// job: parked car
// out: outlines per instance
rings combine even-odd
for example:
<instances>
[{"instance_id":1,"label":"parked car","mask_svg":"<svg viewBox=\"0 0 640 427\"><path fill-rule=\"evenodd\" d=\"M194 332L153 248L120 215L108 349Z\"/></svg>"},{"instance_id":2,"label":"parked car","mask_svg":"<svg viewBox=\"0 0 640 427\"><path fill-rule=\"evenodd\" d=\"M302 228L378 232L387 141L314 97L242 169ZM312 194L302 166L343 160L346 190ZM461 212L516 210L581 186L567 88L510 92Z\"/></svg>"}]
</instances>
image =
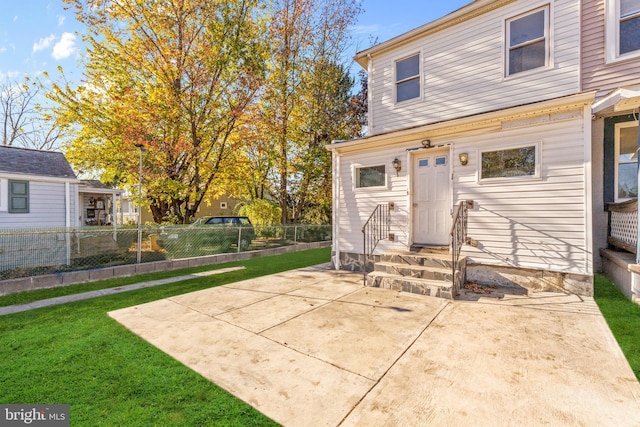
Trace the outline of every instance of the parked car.
<instances>
[{"instance_id":1,"label":"parked car","mask_svg":"<svg viewBox=\"0 0 640 427\"><path fill-rule=\"evenodd\" d=\"M206 253L226 252L233 246L240 245L240 250L247 250L256 236L255 231L248 217L240 216L209 216L199 218L187 227L166 228L158 239L157 244L169 251L176 252L183 252L186 257Z\"/></svg>"}]
</instances>

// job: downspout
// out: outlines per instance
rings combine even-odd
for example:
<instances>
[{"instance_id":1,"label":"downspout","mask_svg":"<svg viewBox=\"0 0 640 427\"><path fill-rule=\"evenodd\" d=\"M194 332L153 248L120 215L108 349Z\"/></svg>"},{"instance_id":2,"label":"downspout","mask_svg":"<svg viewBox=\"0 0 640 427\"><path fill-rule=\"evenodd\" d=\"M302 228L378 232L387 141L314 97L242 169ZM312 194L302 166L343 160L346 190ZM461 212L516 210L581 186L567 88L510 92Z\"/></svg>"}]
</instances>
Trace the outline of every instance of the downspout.
<instances>
[{"instance_id":1,"label":"downspout","mask_svg":"<svg viewBox=\"0 0 640 427\"><path fill-rule=\"evenodd\" d=\"M112 214L111 212L113 227L113 237L117 242L117 220L116 213L117 215L116 202L116 195L114 192L111 197Z\"/></svg>"},{"instance_id":2,"label":"downspout","mask_svg":"<svg viewBox=\"0 0 640 427\"><path fill-rule=\"evenodd\" d=\"M71 205L70 198L70 184L69 182L65 182L65 227L69 228L71 225L71 214L70 209Z\"/></svg>"},{"instance_id":3,"label":"downspout","mask_svg":"<svg viewBox=\"0 0 640 427\"><path fill-rule=\"evenodd\" d=\"M71 205L70 196L71 198L70 186L70 182L65 182L65 224L67 232L65 234L65 249L66 265L71 265L71 241L70 237L71 215L70 209Z\"/></svg>"},{"instance_id":4,"label":"downspout","mask_svg":"<svg viewBox=\"0 0 640 427\"><path fill-rule=\"evenodd\" d=\"M372 73L372 59L371 54L367 54L367 99L367 105L368 103L367 112L367 135L373 134L373 105L372 98L373 100Z\"/></svg>"},{"instance_id":5,"label":"downspout","mask_svg":"<svg viewBox=\"0 0 640 427\"><path fill-rule=\"evenodd\" d=\"M333 207L332 222L333 234L332 232L333 240L333 246L335 255L334 264L336 270L340 270L341 266L340 255L340 230L338 218L338 214L340 206L339 204L341 199L340 194L341 169L340 167L341 163L340 155L336 150L332 150L332 158L334 177L332 181L333 189L333 201L332 203Z\"/></svg>"},{"instance_id":6,"label":"downspout","mask_svg":"<svg viewBox=\"0 0 640 427\"><path fill-rule=\"evenodd\" d=\"M585 253L585 264L588 268L587 274L593 275L594 271L594 253L593 220L593 190L592 181L593 177L592 172L593 168L592 149L592 130L593 128L591 110L591 104L586 104L583 109L583 125L584 133L583 137L585 150L584 149L585 187L585 200L586 204L585 214L586 236L585 247L589 249Z\"/></svg>"}]
</instances>

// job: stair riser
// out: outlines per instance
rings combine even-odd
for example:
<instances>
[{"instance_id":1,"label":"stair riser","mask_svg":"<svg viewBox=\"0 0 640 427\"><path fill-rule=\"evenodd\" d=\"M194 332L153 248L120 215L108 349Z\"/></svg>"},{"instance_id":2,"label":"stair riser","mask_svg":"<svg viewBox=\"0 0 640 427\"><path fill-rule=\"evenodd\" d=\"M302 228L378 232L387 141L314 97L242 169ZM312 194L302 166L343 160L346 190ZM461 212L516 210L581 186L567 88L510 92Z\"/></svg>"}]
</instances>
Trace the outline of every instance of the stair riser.
<instances>
[{"instance_id":1,"label":"stair riser","mask_svg":"<svg viewBox=\"0 0 640 427\"><path fill-rule=\"evenodd\" d=\"M429 267L433 267L451 269L452 267L452 263L451 259L414 255L396 254L380 255L380 261L393 263L407 265L411 265ZM460 264L460 268L464 268L466 264L466 258L461 258L459 262Z\"/></svg>"},{"instance_id":2,"label":"stair riser","mask_svg":"<svg viewBox=\"0 0 640 427\"><path fill-rule=\"evenodd\" d=\"M385 277L367 276L367 286L377 287L411 293L448 299L453 299L451 284L443 282L442 286L432 284L428 285L412 282L410 278L405 279Z\"/></svg>"},{"instance_id":3,"label":"stair riser","mask_svg":"<svg viewBox=\"0 0 640 427\"><path fill-rule=\"evenodd\" d=\"M453 278L453 274L452 271L426 270L424 268L414 269L410 266L405 266L397 264L391 265L383 265L375 264L375 271L379 271L387 273L401 276L434 280L451 282Z\"/></svg>"}]
</instances>

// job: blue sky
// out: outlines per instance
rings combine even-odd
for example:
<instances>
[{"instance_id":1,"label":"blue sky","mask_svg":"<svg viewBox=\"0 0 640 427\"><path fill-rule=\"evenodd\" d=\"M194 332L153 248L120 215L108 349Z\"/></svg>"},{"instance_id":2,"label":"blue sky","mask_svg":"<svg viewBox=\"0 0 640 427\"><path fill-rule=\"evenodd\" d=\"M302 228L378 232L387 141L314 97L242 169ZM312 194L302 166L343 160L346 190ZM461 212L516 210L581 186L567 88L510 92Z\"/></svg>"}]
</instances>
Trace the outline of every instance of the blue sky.
<instances>
[{"instance_id":1,"label":"blue sky","mask_svg":"<svg viewBox=\"0 0 640 427\"><path fill-rule=\"evenodd\" d=\"M61 65L68 79L77 82L81 77L77 66L79 56L82 52L81 36L75 34L83 28L76 20L72 10L64 10L62 0L0 0L0 80L9 79L19 81L26 75L35 77L47 70L53 78L57 76L56 68ZM349 56L370 46L370 39L376 39L381 42L445 15L470 2L470 0L363 0L364 12L353 29L354 42Z\"/></svg>"}]
</instances>

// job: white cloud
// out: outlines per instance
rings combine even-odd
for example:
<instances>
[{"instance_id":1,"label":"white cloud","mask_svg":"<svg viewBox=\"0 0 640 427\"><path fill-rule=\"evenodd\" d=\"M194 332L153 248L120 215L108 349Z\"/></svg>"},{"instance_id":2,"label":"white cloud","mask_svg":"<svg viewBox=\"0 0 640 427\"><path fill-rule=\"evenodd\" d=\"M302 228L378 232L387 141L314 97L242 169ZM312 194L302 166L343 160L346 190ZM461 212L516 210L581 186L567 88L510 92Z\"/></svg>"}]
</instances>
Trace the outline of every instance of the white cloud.
<instances>
[{"instance_id":1,"label":"white cloud","mask_svg":"<svg viewBox=\"0 0 640 427\"><path fill-rule=\"evenodd\" d=\"M17 15L13 17L13 21L16 22L18 21L18 16Z\"/></svg>"},{"instance_id":2,"label":"white cloud","mask_svg":"<svg viewBox=\"0 0 640 427\"><path fill-rule=\"evenodd\" d=\"M6 73L0 71L0 81L10 80L14 80L20 76L20 73L16 71L10 71Z\"/></svg>"},{"instance_id":3,"label":"white cloud","mask_svg":"<svg viewBox=\"0 0 640 427\"><path fill-rule=\"evenodd\" d=\"M0 53L3 53L7 51L7 48L3 46L1 47L0 48Z\"/></svg>"},{"instance_id":4,"label":"white cloud","mask_svg":"<svg viewBox=\"0 0 640 427\"><path fill-rule=\"evenodd\" d=\"M51 46L52 43L55 38L56 37L52 34L44 38L40 38L40 40L39 41L34 43L33 45L32 52L37 52L45 49Z\"/></svg>"},{"instance_id":5,"label":"white cloud","mask_svg":"<svg viewBox=\"0 0 640 427\"><path fill-rule=\"evenodd\" d=\"M66 58L72 55L76 49L75 42L76 37L73 33L65 32L62 35L60 40L54 45L52 54L53 58L57 60Z\"/></svg>"},{"instance_id":6,"label":"white cloud","mask_svg":"<svg viewBox=\"0 0 640 427\"><path fill-rule=\"evenodd\" d=\"M66 17L62 15L57 15L58 22L58 26L62 26L64 24Z\"/></svg>"}]
</instances>

